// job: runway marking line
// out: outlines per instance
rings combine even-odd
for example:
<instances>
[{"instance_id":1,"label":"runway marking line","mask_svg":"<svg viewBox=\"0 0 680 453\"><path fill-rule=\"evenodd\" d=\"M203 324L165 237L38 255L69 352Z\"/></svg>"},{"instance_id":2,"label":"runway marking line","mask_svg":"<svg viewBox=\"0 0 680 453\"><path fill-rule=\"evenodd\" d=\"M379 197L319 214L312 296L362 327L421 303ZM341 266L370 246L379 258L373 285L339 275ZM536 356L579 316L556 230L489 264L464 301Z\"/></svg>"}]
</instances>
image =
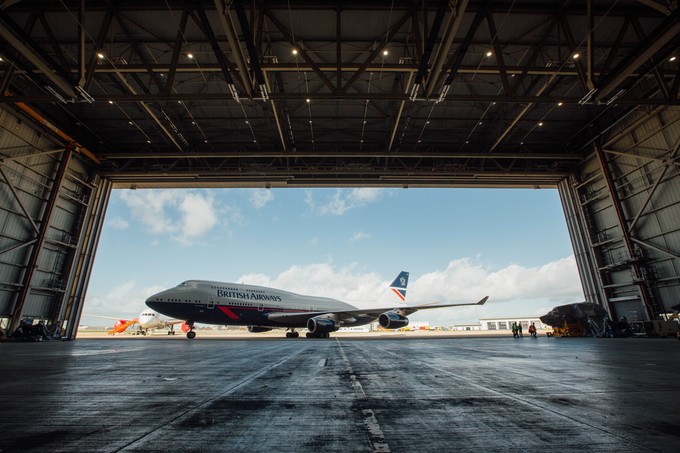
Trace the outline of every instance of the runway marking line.
<instances>
[{"instance_id":1,"label":"runway marking line","mask_svg":"<svg viewBox=\"0 0 680 453\"><path fill-rule=\"evenodd\" d=\"M363 423L369 438L373 452L391 452L391 450L379 423L376 418L373 410L369 408L362 409ZM343 359L347 367L352 387L359 401L367 401L367 396L362 386L354 372L350 362L337 336L336 341L338 345Z\"/></svg>"}]
</instances>

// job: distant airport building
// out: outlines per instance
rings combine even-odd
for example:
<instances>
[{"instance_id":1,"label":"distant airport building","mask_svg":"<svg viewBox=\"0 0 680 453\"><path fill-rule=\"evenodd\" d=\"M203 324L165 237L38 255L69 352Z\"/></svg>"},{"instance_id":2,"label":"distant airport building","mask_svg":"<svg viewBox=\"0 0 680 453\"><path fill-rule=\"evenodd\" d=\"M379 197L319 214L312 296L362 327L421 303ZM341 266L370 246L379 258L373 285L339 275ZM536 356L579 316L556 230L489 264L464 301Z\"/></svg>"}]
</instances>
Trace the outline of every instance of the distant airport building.
<instances>
[{"instance_id":1,"label":"distant airport building","mask_svg":"<svg viewBox=\"0 0 680 453\"><path fill-rule=\"evenodd\" d=\"M479 323L472 323L468 324L454 324L450 330L459 331L477 331L482 330L481 324Z\"/></svg>"},{"instance_id":2,"label":"distant airport building","mask_svg":"<svg viewBox=\"0 0 680 453\"><path fill-rule=\"evenodd\" d=\"M515 322L522 325L523 332L527 332L530 325L533 322L538 330L549 328L549 326L542 324L538 317L522 317L520 318L481 318L480 320L481 330L510 330L513 323Z\"/></svg>"}]
</instances>

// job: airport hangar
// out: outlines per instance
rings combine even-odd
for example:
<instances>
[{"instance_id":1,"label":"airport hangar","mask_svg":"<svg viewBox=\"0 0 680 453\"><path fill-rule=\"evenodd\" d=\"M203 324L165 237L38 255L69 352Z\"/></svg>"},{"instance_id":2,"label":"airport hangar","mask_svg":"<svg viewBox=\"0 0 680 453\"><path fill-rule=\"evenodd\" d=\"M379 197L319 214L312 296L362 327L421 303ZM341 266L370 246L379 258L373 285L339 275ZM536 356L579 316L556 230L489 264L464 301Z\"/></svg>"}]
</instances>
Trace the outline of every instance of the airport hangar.
<instances>
[{"instance_id":1,"label":"airport hangar","mask_svg":"<svg viewBox=\"0 0 680 453\"><path fill-rule=\"evenodd\" d=\"M680 9L677 2L658 0L624 0L615 2L530 0L508 1L193 1L4 1L0 2L0 193L0 316L3 328L14 329L22 318L42 319L63 330L65 338L74 339L111 189L271 187L497 187L559 190L587 301L603 305L614 319L636 311L643 318L655 319L680 301Z\"/></svg>"}]
</instances>

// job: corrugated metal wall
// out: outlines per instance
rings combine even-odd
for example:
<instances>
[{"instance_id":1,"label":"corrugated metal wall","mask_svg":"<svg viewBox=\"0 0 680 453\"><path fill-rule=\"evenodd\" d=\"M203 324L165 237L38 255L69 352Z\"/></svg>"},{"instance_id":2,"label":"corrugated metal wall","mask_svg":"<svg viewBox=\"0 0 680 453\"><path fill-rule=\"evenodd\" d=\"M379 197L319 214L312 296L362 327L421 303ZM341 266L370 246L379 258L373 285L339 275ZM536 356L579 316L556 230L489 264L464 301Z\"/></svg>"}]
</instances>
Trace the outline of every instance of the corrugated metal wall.
<instances>
[{"instance_id":1,"label":"corrugated metal wall","mask_svg":"<svg viewBox=\"0 0 680 453\"><path fill-rule=\"evenodd\" d=\"M20 319L28 318L47 321L51 325L61 330L68 320L66 306L69 300L68 293L73 286L74 266L90 265L80 261L93 259L96 244L86 244L84 240L86 228L100 230L103 216L92 218L93 196L101 186L110 191L109 184L102 185L97 176L97 165L66 148L62 140L18 113L8 109L0 109L0 319L4 328L14 329ZM80 309L71 311L70 316L79 316ZM80 251L87 246L89 254L83 255Z\"/></svg>"},{"instance_id":2,"label":"corrugated metal wall","mask_svg":"<svg viewBox=\"0 0 680 453\"><path fill-rule=\"evenodd\" d=\"M609 308L613 318L646 319L653 318L672 311L670 307L680 303L680 106L647 109L641 108L629 115L592 147L592 153L580 165L576 174L562 183L559 187L586 295L589 301L599 303Z\"/></svg>"}]
</instances>

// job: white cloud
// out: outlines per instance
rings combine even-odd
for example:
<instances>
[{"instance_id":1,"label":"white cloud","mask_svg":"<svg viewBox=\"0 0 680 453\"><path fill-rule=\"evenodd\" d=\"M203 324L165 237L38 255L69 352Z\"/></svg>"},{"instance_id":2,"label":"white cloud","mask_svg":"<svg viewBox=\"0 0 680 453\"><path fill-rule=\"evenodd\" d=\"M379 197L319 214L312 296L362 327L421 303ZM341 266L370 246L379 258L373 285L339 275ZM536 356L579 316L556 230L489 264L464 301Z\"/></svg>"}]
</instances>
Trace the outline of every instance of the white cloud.
<instances>
[{"instance_id":1,"label":"white cloud","mask_svg":"<svg viewBox=\"0 0 680 453\"><path fill-rule=\"evenodd\" d=\"M457 307L445 309L420 311L409 318L416 320L429 321L431 325L442 325L466 322L476 322L480 318L499 316L537 316L545 314L554 306L584 300L574 256L533 268L512 265L500 270L489 269L466 258L450 262L446 269L436 271L420 276L411 275L407 296L407 304L440 303L473 303L488 295L490 300L483 306ZM331 297L364 307L374 306L387 307L399 305L393 294L387 289L399 271L386 280L375 273L365 273L355 265L337 268L330 263L293 266L274 278L262 274L248 274L241 277L239 282L273 287L307 295Z\"/></svg>"},{"instance_id":2,"label":"white cloud","mask_svg":"<svg viewBox=\"0 0 680 453\"><path fill-rule=\"evenodd\" d=\"M110 289L107 293L88 295L85 304L81 324L112 326L116 319L106 319L113 318L129 319L137 317L141 312L147 308L144 302L150 296L166 288L158 285L149 287L138 288L135 281L131 280ZM98 316L107 317L105 318L99 318Z\"/></svg>"},{"instance_id":3,"label":"white cloud","mask_svg":"<svg viewBox=\"0 0 680 453\"><path fill-rule=\"evenodd\" d=\"M350 242L354 242L363 240L371 238L371 235L368 234L363 232L356 232L349 240Z\"/></svg>"},{"instance_id":4,"label":"white cloud","mask_svg":"<svg viewBox=\"0 0 680 453\"><path fill-rule=\"evenodd\" d=\"M314 198L312 191L307 191L305 195L305 201L310 207L314 211L322 215L334 215L339 216L352 209L364 207L370 204L380 201L386 194L390 193L390 189L368 188L357 188L355 189L336 189L334 193L321 202L317 202Z\"/></svg>"},{"instance_id":5,"label":"white cloud","mask_svg":"<svg viewBox=\"0 0 680 453\"><path fill-rule=\"evenodd\" d=\"M179 208L181 215L181 234L177 238L181 243L189 244L194 240L201 237L210 230L217 222L217 217L214 205L214 199L210 196L206 196L193 193L189 193L184 196L180 203Z\"/></svg>"},{"instance_id":6,"label":"white cloud","mask_svg":"<svg viewBox=\"0 0 680 453\"><path fill-rule=\"evenodd\" d=\"M115 217L115 218L110 219L107 223L112 227L115 229L120 230L126 230L129 226L129 222L124 219L119 217Z\"/></svg>"},{"instance_id":7,"label":"white cloud","mask_svg":"<svg viewBox=\"0 0 680 453\"><path fill-rule=\"evenodd\" d=\"M262 189L254 189L250 191L250 198L251 202L256 209L259 209L263 207L274 199L274 194L272 190Z\"/></svg>"},{"instance_id":8,"label":"white cloud","mask_svg":"<svg viewBox=\"0 0 680 453\"><path fill-rule=\"evenodd\" d=\"M132 217L143 224L150 233L160 235L165 234L184 245L188 245L201 238L216 225L218 220L216 203L211 193L206 191L176 190L139 190L135 191L121 191L121 200L129 207Z\"/></svg>"}]
</instances>

